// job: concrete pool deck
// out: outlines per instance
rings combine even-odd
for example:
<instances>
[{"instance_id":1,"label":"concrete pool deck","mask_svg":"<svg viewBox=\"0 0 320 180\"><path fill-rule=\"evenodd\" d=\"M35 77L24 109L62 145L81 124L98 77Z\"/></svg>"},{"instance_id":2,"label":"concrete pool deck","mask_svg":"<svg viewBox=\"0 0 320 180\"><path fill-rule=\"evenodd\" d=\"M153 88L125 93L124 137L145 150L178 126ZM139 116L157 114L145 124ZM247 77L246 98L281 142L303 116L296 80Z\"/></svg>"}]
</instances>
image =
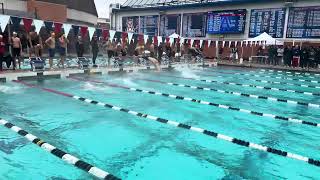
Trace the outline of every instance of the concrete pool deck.
<instances>
[{"instance_id":1,"label":"concrete pool deck","mask_svg":"<svg viewBox=\"0 0 320 180\"><path fill-rule=\"evenodd\" d=\"M143 71L152 70L156 69L152 66L149 67L145 66L133 66L131 67L125 67L121 69L119 68L110 68L104 67L84 69L73 68L63 69L46 70L44 71L35 72L28 70L15 70L17 71L9 70L1 72L0 73L0 82L7 82L15 80L22 80L35 79L42 78L40 79L57 78L65 78L73 75L86 74L102 74L125 73ZM204 65L201 63L197 63L193 64L173 64L169 66L167 65L161 65L161 68L164 70L172 68L183 67L198 67ZM212 67L216 65L216 63L212 62L204 64L207 66Z\"/></svg>"}]
</instances>

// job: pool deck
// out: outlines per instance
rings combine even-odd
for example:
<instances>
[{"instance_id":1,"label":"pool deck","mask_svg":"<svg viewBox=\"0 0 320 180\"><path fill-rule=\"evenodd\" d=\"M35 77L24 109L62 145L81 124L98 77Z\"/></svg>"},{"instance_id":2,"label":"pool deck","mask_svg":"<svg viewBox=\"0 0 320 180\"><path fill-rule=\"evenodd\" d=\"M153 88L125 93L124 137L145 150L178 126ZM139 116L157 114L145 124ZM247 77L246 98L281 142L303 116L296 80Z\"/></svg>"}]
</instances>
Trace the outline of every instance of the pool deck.
<instances>
[{"instance_id":1,"label":"pool deck","mask_svg":"<svg viewBox=\"0 0 320 180\"><path fill-rule=\"evenodd\" d=\"M300 72L305 72L320 73L320 69L303 69L299 67L300 68L294 68L290 67L280 66L267 65L254 63L245 62L242 64L237 63L233 63L229 61L219 61L218 64L218 66L227 66L232 67L247 68L266 69L283 71L283 70L287 71Z\"/></svg>"},{"instance_id":2,"label":"pool deck","mask_svg":"<svg viewBox=\"0 0 320 180\"><path fill-rule=\"evenodd\" d=\"M131 67L125 67L121 69L119 68L110 68L104 67L84 69L79 69L75 68L48 70L43 71L35 72L28 70L15 70L17 71L9 70L1 72L0 73L0 82L8 82L14 80L40 79L61 78L65 78L73 75L88 74L105 74L122 73L126 73L142 71L155 70L154 66L149 67L143 66L133 66ZM160 67L164 70L172 68L181 67L197 67L202 66L202 63L198 63L194 64L173 64L169 66L167 65L163 65ZM216 63L210 62L211 63L206 63L206 66L212 67L216 65Z\"/></svg>"}]
</instances>

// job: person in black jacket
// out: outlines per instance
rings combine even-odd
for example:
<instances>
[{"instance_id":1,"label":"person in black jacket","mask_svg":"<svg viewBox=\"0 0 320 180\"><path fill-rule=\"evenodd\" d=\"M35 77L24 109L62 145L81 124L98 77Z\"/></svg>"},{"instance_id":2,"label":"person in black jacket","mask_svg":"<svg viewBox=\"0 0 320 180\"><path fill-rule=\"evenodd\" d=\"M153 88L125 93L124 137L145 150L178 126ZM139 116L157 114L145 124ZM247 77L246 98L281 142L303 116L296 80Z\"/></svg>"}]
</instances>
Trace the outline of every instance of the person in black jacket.
<instances>
[{"instance_id":1,"label":"person in black jacket","mask_svg":"<svg viewBox=\"0 0 320 180\"><path fill-rule=\"evenodd\" d=\"M302 49L300 59L301 57L300 63L300 67L303 68L307 67L309 60L309 56L310 58L309 54L310 52L308 47L303 47Z\"/></svg>"},{"instance_id":2,"label":"person in black jacket","mask_svg":"<svg viewBox=\"0 0 320 180\"><path fill-rule=\"evenodd\" d=\"M93 56L92 58L93 66L96 67L96 61L98 54L99 51L98 40L97 36L94 36L91 42L91 48Z\"/></svg>"},{"instance_id":3,"label":"person in black jacket","mask_svg":"<svg viewBox=\"0 0 320 180\"><path fill-rule=\"evenodd\" d=\"M77 57L83 57L84 49L84 43L81 36L80 37L79 35L76 43L76 47Z\"/></svg>"},{"instance_id":4,"label":"person in black jacket","mask_svg":"<svg viewBox=\"0 0 320 180\"><path fill-rule=\"evenodd\" d=\"M320 47L316 48L315 49L315 64L316 68L315 66L316 69L320 63Z\"/></svg>"},{"instance_id":5,"label":"person in black jacket","mask_svg":"<svg viewBox=\"0 0 320 180\"><path fill-rule=\"evenodd\" d=\"M284 48L283 56L284 60L284 62L285 66L289 66L290 68L291 64L291 63L293 56L292 48L291 48L287 46Z\"/></svg>"}]
</instances>

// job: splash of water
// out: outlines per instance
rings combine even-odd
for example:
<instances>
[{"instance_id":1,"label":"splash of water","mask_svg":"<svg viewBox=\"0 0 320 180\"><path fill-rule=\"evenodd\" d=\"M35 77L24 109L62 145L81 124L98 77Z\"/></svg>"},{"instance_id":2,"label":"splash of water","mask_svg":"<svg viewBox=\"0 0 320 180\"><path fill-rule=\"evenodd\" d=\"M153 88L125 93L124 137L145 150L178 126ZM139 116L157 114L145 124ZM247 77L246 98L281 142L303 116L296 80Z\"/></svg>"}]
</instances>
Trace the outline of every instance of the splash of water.
<instances>
[{"instance_id":1,"label":"splash of water","mask_svg":"<svg viewBox=\"0 0 320 180\"><path fill-rule=\"evenodd\" d=\"M110 89L110 88L105 86L101 86L88 82L87 82L83 85L83 89L87 91L106 91Z\"/></svg>"},{"instance_id":2,"label":"splash of water","mask_svg":"<svg viewBox=\"0 0 320 180\"><path fill-rule=\"evenodd\" d=\"M22 88L23 89L24 88L17 86L12 86L14 85L10 86L4 85L0 85L0 91L1 93L10 94L18 94L23 92Z\"/></svg>"},{"instance_id":3,"label":"splash of water","mask_svg":"<svg viewBox=\"0 0 320 180\"><path fill-rule=\"evenodd\" d=\"M186 78L200 78L200 76L195 73L199 72L200 71L196 69L192 69L189 67L177 67L174 69L182 74L180 75Z\"/></svg>"}]
</instances>

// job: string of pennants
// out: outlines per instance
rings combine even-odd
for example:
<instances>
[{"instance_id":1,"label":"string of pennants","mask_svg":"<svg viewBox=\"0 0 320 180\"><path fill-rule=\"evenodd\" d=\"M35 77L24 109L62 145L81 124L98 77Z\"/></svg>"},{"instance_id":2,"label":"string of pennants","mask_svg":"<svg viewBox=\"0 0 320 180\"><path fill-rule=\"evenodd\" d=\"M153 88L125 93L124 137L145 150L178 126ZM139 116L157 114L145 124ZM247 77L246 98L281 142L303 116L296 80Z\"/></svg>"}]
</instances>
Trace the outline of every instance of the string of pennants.
<instances>
[{"instance_id":1,"label":"string of pennants","mask_svg":"<svg viewBox=\"0 0 320 180\"><path fill-rule=\"evenodd\" d=\"M219 47L217 46L226 47L236 46L245 47L243 46L250 47L255 46L266 45L266 41L226 41L210 40L191 38L178 37L176 38L170 37L156 36L152 36L140 34L129 32L121 32L117 31L85 26L73 25L72 24L41 20L15 16L4 15L0 15L0 27L2 32L4 31L9 23L11 23L14 31L18 30L22 23L26 32L30 32L33 25L35 32L39 33L42 27L45 27L48 31L52 31L56 33L61 33L63 29L64 35L68 35L72 29L75 36L79 34L83 37L86 37L89 33L89 37L91 40L95 34L98 37L102 37L111 41L115 40L115 41L119 40L122 42L127 40L129 43L133 42L137 40L141 43L147 44L147 42L152 40L153 43L158 45L158 46L162 43L168 43L171 45L178 43L181 45L187 42L189 44L192 46L197 45L201 48L204 46L212 46ZM120 34L121 37L115 36Z\"/></svg>"}]
</instances>

